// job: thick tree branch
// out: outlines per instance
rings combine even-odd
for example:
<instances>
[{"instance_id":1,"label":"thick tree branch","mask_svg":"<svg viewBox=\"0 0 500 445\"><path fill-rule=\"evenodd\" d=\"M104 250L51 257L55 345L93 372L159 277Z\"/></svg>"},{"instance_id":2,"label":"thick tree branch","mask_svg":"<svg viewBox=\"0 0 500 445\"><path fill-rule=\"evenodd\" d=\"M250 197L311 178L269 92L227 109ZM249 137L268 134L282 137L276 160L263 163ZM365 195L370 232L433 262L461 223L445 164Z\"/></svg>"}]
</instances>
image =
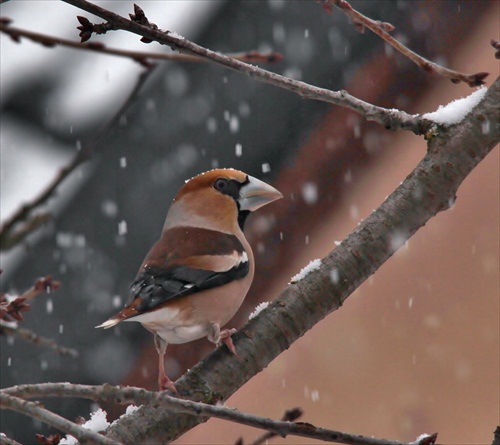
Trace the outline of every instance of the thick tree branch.
<instances>
[{"instance_id":1,"label":"thick tree branch","mask_svg":"<svg viewBox=\"0 0 500 445\"><path fill-rule=\"evenodd\" d=\"M81 397L103 402L147 404L158 409L167 409L172 413L183 413L200 418L213 417L267 430L272 433L271 437L277 435L284 437L292 435L332 442L354 445L405 445L401 442L350 434L323 428L316 427L308 423L290 421L290 417L278 421L242 412L223 406L214 406L168 396L165 392L152 392L139 388L104 385L100 386L80 385L65 383L49 383L45 384L22 385L1 390L0 392L9 396L21 398L36 398L53 396L62 397ZM429 442L426 437L411 444L420 445L434 443L437 436L433 434L434 442Z\"/></svg>"},{"instance_id":2,"label":"thick tree branch","mask_svg":"<svg viewBox=\"0 0 500 445\"><path fill-rule=\"evenodd\" d=\"M273 85L287 90L297 94L304 98L322 101L349 108L364 116L368 120L374 121L390 129L403 129L412 131L417 134L424 134L432 127L433 123L416 115L410 115L400 110L390 109L379 107L361 100L344 91L333 91L318 87L271 72L210 50L194 43L172 32L165 32L153 27L141 24L136 21L128 19L85 0L62 0L67 3L93 14L107 21L109 30L123 30L138 34L149 41L153 41L170 46L173 50L203 58L217 64L246 75L255 80Z\"/></svg>"},{"instance_id":3,"label":"thick tree branch","mask_svg":"<svg viewBox=\"0 0 500 445\"><path fill-rule=\"evenodd\" d=\"M119 442L87 429L80 426L44 408L38 402L30 402L14 396L12 396L0 391L0 409L8 409L40 420L79 439L81 443L90 443L102 445L119 445Z\"/></svg>"},{"instance_id":4,"label":"thick tree branch","mask_svg":"<svg viewBox=\"0 0 500 445\"><path fill-rule=\"evenodd\" d=\"M100 53L110 55L128 58L150 68L152 61L163 60L189 62L206 62L205 59L184 54L172 53L159 53L135 51L108 47L101 43L82 43L45 34L38 33L20 28L17 28L10 25L11 21L6 18L0 18L0 31L8 35L16 42L20 42L21 38L26 38L34 42L48 47L61 46L81 50L91 51ZM283 59L282 54L273 52L266 53L262 53L258 51L247 51L245 52L227 54L229 57L249 63L274 63Z\"/></svg>"},{"instance_id":5,"label":"thick tree branch","mask_svg":"<svg viewBox=\"0 0 500 445\"><path fill-rule=\"evenodd\" d=\"M488 154L499 141L499 123L500 77L490 88L481 102L461 123L444 129L429 142L427 154L399 187L337 247L323 259L320 267L295 284L288 286L269 306L232 337L238 353L237 359L224 348L219 348L177 381L176 386L182 397L211 404L227 398L324 317L341 306L344 300L386 261L420 228L435 215L453 205L458 187L479 162ZM204 420L192 416L173 414L161 409L143 407L132 416L128 416L115 423L107 432L108 436L126 443L136 443L146 440L171 441Z\"/></svg>"},{"instance_id":6,"label":"thick tree branch","mask_svg":"<svg viewBox=\"0 0 500 445\"><path fill-rule=\"evenodd\" d=\"M473 74L464 74L457 71L446 68L419 55L408 48L388 33L395 28L390 24L385 22L375 21L355 10L347 0L323 0L323 4L326 10L331 12L331 5L334 5L350 18L354 25L359 31L364 32L365 27L369 29L399 52L412 61L423 70L429 73L442 76L449 79L454 83L464 82L471 87L479 86L484 84L484 79L490 74L485 72L481 72Z\"/></svg>"}]
</instances>

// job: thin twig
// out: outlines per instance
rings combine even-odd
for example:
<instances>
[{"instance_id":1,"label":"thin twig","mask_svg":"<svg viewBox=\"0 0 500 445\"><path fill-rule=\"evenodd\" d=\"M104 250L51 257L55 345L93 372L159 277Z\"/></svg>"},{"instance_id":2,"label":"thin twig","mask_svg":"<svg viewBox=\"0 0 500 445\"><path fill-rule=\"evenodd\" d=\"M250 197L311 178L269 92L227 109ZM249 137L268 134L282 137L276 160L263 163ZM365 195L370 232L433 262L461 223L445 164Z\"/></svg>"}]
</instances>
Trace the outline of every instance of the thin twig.
<instances>
[{"instance_id":1,"label":"thin twig","mask_svg":"<svg viewBox=\"0 0 500 445\"><path fill-rule=\"evenodd\" d=\"M0 250L6 250L21 242L31 231L26 231L21 238L15 235L18 233L15 228L18 224L24 222L34 210L43 205L47 200L53 196L58 188L72 172L76 170L81 164L89 160L94 151L97 147L100 139L119 119L129 106L136 98L146 80L153 71L154 67L142 72L138 79L134 88L124 103L116 113L110 120L97 134L91 141L83 146L66 166L60 169L51 182L41 193L30 202L23 205L0 227ZM16 242L13 244L10 240L12 236L16 237Z\"/></svg>"},{"instance_id":2,"label":"thin twig","mask_svg":"<svg viewBox=\"0 0 500 445\"><path fill-rule=\"evenodd\" d=\"M119 445L120 443L107 437L80 426L44 408L38 402L30 402L14 396L9 395L0 390L0 409L8 409L20 413L39 420L58 429L79 439L81 443L90 443L104 445Z\"/></svg>"},{"instance_id":3,"label":"thin twig","mask_svg":"<svg viewBox=\"0 0 500 445\"><path fill-rule=\"evenodd\" d=\"M20 385L0 390L0 394L22 398L61 397L80 397L102 402L113 402L123 404L148 404L165 407L175 412L204 417L214 417L261 429L265 429L276 435L282 436L293 435L326 441L354 445L403 445L403 442L393 441L363 436L322 428L303 422L279 421L238 411L224 406L215 406L204 403L190 401L169 396L166 392L152 392L140 388L105 385L97 386L72 384L68 383L47 383L41 384ZM413 445L420 445L424 442L416 441Z\"/></svg>"},{"instance_id":4,"label":"thin twig","mask_svg":"<svg viewBox=\"0 0 500 445\"><path fill-rule=\"evenodd\" d=\"M12 439L7 436L3 435L0 434L0 445L23 445L18 442Z\"/></svg>"},{"instance_id":5,"label":"thin twig","mask_svg":"<svg viewBox=\"0 0 500 445\"><path fill-rule=\"evenodd\" d=\"M302 408L294 408L290 410L286 410L284 414L280 420L282 421L293 422L297 420L298 418L302 416L303 412ZM261 445L266 444L268 440L273 438L277 436L276 433L270 432L266 432L254 440L251 445Z\"/></svg>"},{"instance_id":6,"label":"thin twig","mask_svg":"<svg viewBox=\"0 0 500 445\"><path fill-rule=\"evenodd\" d=\"M5 18L0 18L0 31L8 35L17 42L23 37L47 47L61 46L68 47L79 50L84 50L122 57L131 59L147 67L151 66L151 60L163 60L189 62L207 62L202 58L184 54L172 53L168 54L164 53L159 53L135 51L121 49L108 47L101 43L82 43L62 38L52 36L10 26L10 20ZM236 53L227 54L229 57L249 63L273 63L281 61L284 58L282 54L275 52L262 53L258 51L248 51Z\"/></svg>"},{"instance_id":7,"label":"thin twig","mask_svg":"<svg viewBox=\"0 0 500 445\"><path fill-rule=\"evenodd\" d=\"M317 100L342 106L352 109L362 115L368 120L374 121L390 129L404 129L412 131L417 134L425 134L434 124L430 121L423 119L417 115L410 115L400 110L390 109L379 107L361 100L344 91L334 91L310 85L304 82L295 80L240 61L200 46L172 32L164 32L158 29L146 26L117 14L85 0L62 0L65 2L95 15L107 21L110 25L110 29L116 30L120 29L128 31L169 46L179 52L197 56L235 71L245 74L255 80L273 85L287 90L299 95L304 98Z\"/></svg>"},{"instance_id":8,"label":"thin twig","mask_svg":"<svg viewBox=\"0 0 500 445\"><path fill-rule=\"evenodd\" d=\"M34 285L22 294L19 298L23 298L27 301L32 299L41 293L45 293L50 294L50 293L59 289L61 285L60 281L53 279L49 274L48 276L37 279Z\"/></svg>"},{"instance_id":9,"label":"thin twig","mask_svg":"<svg viewBox=\"0 0 500 445\"><path fill-rule=\"evenodd\" d=\"M4 292L0 293L0 320L8 322L17 321L22 321L23 319L22 313L29 310L30 306L27 302L42 293L49 293L60 288L61 283L55 279L54 281L50 275L38 279L32 287L31 287L21 295L13 298L8 298Z\"/></svg>"},{"instance_id":10,"label":"thin twig","mask_svg":"<svg viewBox=\"0 0 500 445\"><path fill-rule=\"evenodd\" d=\"M59 345L53 340L42 336L28 329L19 327L14 327L10 326L0 323L0 335L4 334L10 336L17 337L25 341L33 343L37 345L51 349L62 355L68 355L76 358L79 354L77 350L75 349Z\"/></svg>"},{"instance_id":11,"label":"thin twig","mask_svg":"<svg viewBox=\"0 0 500 445\"><path fill-rule=\"evenodd\" d=\"M363 32L365 27L369 29L378 36L422 69L429 73L442 76L448 78L454 83L464 82L471 87L479 86L485 84L484 79L490 74L485 72L481 72L473 74L466 74L446 68L419 55L411 50L389 34L394 28L391 24L370 19L353 8L347 0L323 0L323 4L327 10L331 10L331 4L335 5L345 14L350 18L354 25L359 31Z\"/></svg>"}]
</instances>

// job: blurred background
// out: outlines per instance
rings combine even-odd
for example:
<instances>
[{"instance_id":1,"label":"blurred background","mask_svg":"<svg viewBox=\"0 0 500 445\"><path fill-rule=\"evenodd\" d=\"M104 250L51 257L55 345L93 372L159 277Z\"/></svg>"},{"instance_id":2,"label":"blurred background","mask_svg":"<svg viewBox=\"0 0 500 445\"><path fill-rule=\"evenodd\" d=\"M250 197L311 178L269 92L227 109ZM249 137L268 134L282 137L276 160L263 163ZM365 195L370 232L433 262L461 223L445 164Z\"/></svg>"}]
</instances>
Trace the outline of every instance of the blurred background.
<instances>
[{"instance_id":1,"label":"blurred background","mask_svg":"<svg viewBox=\"0 0 500 445\"><path fill-rule=\"evenodd\" d=\"M1 221L6 221L21 204L33 198L78 151L92 145L92 159L74 172L44 208L55 217L18 247L1 252L2 292L16 294L30 287L38 276L50 275L63 283L56 293L35 298L22 326L81 352L76 359L2 335L0 367L1 388L24 383L65 381L88 384L129 384L155 390L157 358L151 335L138 324L129 324L107 331L93 329L125 303L128 287L148 249L159 236L170 201L185 179L213 167L236 167L275 185L286 197L251 218L247 232L257 258L257 277L244 305L228 326L240 327L258 302L272 300L296 272L312 259L323 257L394 190L425 154L424 140L406 132L389 132L343 108L311 101L207 63L163 62L142 79L132 98L128 100L145 68L128 59L63 48L48 48L23 40L19 43L1 34ZM423 433L439 432L440 444L490 444L500 416L499 316L499 151L497 147L462 184L454 207L434 218L349 298L344 306L321 322L228 400L227 406L278 419L286 409L299 405L306 411L302 421L347 432L408 441ZM422 114L472 92L469 87L424 74L369 32L360 35L337 9L331 17L315 2L274 0L258 1L140 1L149 20L211 49L227 53L252 50L281 52L285 59L262 67L321 87L346 90L365 101ZM488 71L488 86L500 73L489 40L499 38L498 1L459 1L371 0L351 2L362 14L394 24L393 35L424 56L462 72ZM3 2L0 16L12 19L14 26L78 41L76 15L92 16L59 1ZM261 433L256 430L212 419L178 439L177 444L232 444L242 435L246 444ZM212 345L204 340L168 348L166 368L175 379L210 352ZM49 434L52 430L28 418L2 411L0 430L21 443L34 443L34 432ZM91 38L112 47L161 52L170 50L119 31ZM95 409L86 401L63 399L46 401L46 406L71 419ZM96 2L124 16L133 11L133 1ZM303 438L291 437L274 443L311 443ZM122 414L107 407L111 417Z\"/></svg>"}]
</instances>

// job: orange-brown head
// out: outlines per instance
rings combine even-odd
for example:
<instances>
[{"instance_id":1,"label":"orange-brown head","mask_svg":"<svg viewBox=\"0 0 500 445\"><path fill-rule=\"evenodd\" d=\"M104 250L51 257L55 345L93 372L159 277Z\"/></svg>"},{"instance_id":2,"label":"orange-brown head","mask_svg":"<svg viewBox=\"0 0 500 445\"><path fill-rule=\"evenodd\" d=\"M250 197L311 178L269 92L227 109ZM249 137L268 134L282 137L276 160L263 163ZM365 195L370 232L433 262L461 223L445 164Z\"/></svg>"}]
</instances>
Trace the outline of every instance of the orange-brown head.
<instances>
[{"instance_id":1,"label":"orange-brown head","mask_svg":"<svg viewBox=\"0 0 500 445\"><path fill-rule=\"evenodd\" d=\"M242 230L245 220L249 213L275 200L282 198L282 194L273 187L241 171L232 169L214 169L196 176L188 180L175 197L166 219L164 230L175 226L182 225L209 227L226 232L235 232L238 228Z\"/></svg>"}]
</instances>

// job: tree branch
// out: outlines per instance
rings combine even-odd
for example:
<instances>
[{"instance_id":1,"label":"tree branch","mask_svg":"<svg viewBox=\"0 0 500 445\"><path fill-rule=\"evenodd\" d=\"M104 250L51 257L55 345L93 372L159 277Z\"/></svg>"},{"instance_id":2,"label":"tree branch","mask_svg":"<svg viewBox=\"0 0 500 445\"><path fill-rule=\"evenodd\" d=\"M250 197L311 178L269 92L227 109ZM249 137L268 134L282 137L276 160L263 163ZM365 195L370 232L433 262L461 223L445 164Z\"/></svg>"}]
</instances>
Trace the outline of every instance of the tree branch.
<instances>
[{"instance_id":1,"label":"tree branch","mask_svg":"<svg viewBox=\"0 0 500 445\"><path fill-rule=\"evenodd\" d=\"M0 19L0 31L10 36L14 41L19 42L23 37L47 47L61 46L81 50L91 51L105 54L128 58L146 67L150 67L153 60L163 60L187 62L206 62L207 60L197 57L184 54L172 54L134 51L108 47L101 43L83 43L39 33L34 32L23 29L10 26L11 20L4 17ZM283 59L283 55L275 52L262 53L258 51L248 51L244 52L227 54L229 57L249 63L276 63Z\"/></svg>"},{"instance_id":2,"label":"tree branch","mask_svg":"<svg viewBox=\"0 0 500 445\"><path fill-rule=\"evenodd\" d=\"M3 436L1 432L0 435L0 445L23 445L18 442L4 435Z\"/></svg>"},{"instance_id":3,"label":"tree branch","mask_svg":"<svg viewBox=\"0 0 500 445\"><path fill-rule=\"evenodd\" d=\"M246 75L255 80L273 85L280 88L285 89L299 95L304 98L321 101L349 108L364 116L367 120L374 121L389 129L403 129L412 131L417 134L424 134L433 126L432 122L415 115L410 115L402 111L393 109L387 109L368 103L357 98L344 91L333 91L321 88L274 73L213 51L196 44L170 31L165 32L153 27L141 24L137 21L128 19L85 0L62 0L67 3L93 14L107 21L110 30L125 30L147 38L147 40L170 46L173 50L200 57L222 66Z\"/></svg>"},{"instance_id":4,"label":"tree branch","mask_svg":"<svg viewBox=\"0 0 500 445\"><path fill-rule=\"evenodd\" d=\"M76 349L71 348L59 345L54 340L41 336L30 330L25 328L8 326L0 322L0 335L4 334L20 338L25 341L33 343L37 345L51 349L62 355L68 355L72 357L78 357L79 353Z\"/></svg>"},{"instance_id":5,"label":"tree branch","mask_svg":"<svg viewBox=\"0 0 500 445\"><path fill-rule=\"evenodd\" d=\"M314 426L308 423L290 421L288 416L285 420L278 421L242 412L223 406L217 406L171 397L165 392L152 392L139 388L104 385L100 386L80 385L75 385L67 383L48 383L45 384L21 385L1 390L0 392L11 397L28 398L33 398L54 396L61 397L81 397L103 402L147 404L152 407L163 410L167 408L173 413L182 413L199 418L204 421L203 417L213 417L270 431L273 436L278 435L284 437L291 435L332 442L354 445L404 445L402 442L350 434ZM418 440L413 445L422 445L429 442L425 442Z\"/></svg>"},{"instance_id":6,"label":"tree branch","mask_svg":"<svg viewBox=\"0 0 500 445\"><path fill-rule=\"evenodd\" d=\"M328 314L340 307L350 294L386 261L421 227L435 215L453 205L459 185L475 167L493 148L499 141L498 123L499 119L500 83L499 77L488 90L482 101L461 123L446 128L429 141L427 154L398 188L337 247L321 261L320 267L295 284L289 285L270 305L232 337L238 353L237 359L224 348L218 348L175 383L179 393L186 398L211 404L225 400L247 381L263 369L278 355ZM119 420L107 431L108 436L126 443L137 443L145 440L170 441L201 422L201 418L170 413L153 407L143 407L132 415Z\"/></svg>"},{"instance_id":7,"label":"tree branch","mask_svg":"<svg viewBox=\"0 0 500 445\"><path fill-rule=\"evenodd\" d=\"M354 25L360 32L364 32L365 27L369 29L386 42L425 71L431 74L440 75L449 79L454 83L464 82L471 87L479 86L485 84L484 79L490 74L485 72L481 72L473 74L465 74L446 68L419 55L408 48L388 33L394 29L394 26L386 22L382 22L373 20L354 9L347 0L323 0L323 5L326 10L331 12L331 5L335 5L346 15L350 18Z\"/></svg>"},{"instance_id":8,"label":"tree branch","mask_svg":"<svg viewBox=\"0 0 500 445\"><path fill-rule=\"evenodd\" d=\"M280 420L283 421L292 422L296 420L304 414L301 408L294 408L290 410L286 410L284 414ZM271 439L277 436L277 434L272 432L267 431L263 434L254 440L251 445L262 445L268 444L269 439ZM239 438L236 444L244 445L243 438Z\"/></svg>"},{"instance_id":9,"label":"tree branch","mask_svg":"<svg viewBox=\"0 0 500 445\"><path fill-rule=\"evenodd\" d=\"M79 439L81 443L90 443L104 445L119 445L119 442L80 426L44 408L38 403L30 402L14 396L9 395L0 390L0 409L8 409L35 418Z\"/></svg>"}]
</instances>

